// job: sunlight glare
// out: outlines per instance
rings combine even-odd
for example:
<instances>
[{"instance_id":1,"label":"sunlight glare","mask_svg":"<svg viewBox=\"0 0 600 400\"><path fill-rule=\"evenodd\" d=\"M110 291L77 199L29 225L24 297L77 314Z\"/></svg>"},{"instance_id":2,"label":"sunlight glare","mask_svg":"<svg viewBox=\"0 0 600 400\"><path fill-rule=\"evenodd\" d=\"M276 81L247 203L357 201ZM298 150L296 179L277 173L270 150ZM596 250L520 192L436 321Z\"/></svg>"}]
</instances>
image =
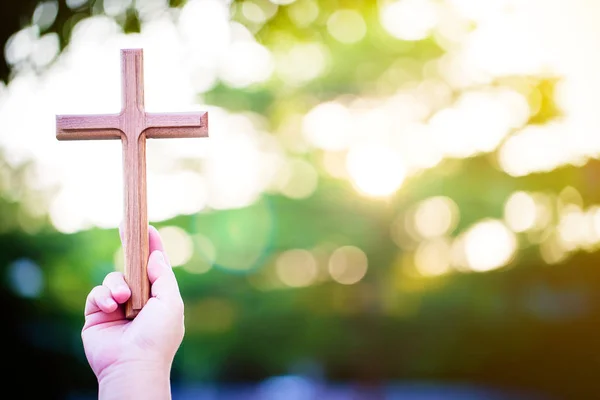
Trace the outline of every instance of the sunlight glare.
<instances>
[{"instance_id":1,"label":"sunlight glare","mask_svg":"<svg viewBox=\"0 0 600 400\"><path fill-rule=\"evenodd\" d=\"M172 267L182 266L188 262L192 256L193 250L193 241L189 234L181 228L176 226L166 226L158 229L158 231L164 244L165 250Z\"/></svg>"},{"instance_id":2,"label":"sunlight glare","mask_svg":"<svg viewBox=\"0 0 600 400\"><path fill-rule=\"evenodd\" d=\"M273 63L272 56L269 50L260 44L252 41L244 41L231 44L220 66L220 76L223 81L230 86L236 88L241 88L249 86L253 84L262 82L270 78L274 68Z\"/></svg>"},{"instance_id":3,"label":"sunlight glare","mask_svg":"<svg viewBox=\"0 0 600 400\"><path fill-rule=\"evenodd\" d=\"M319 77L325 70L328 63L329 55L328 49L320 43L308 43L296 44L287 51L276 55L275 60L277 75L288 84L295 85L300 85Z\"/></svg>"},{"instance_id":4,"label":"sunlight glare","mask_svg":"<svg viewBox=\"0 0 600 400\"><path fill-rule=\"evenodd\" d=\"M507 225L515 232L523 232L533 228L535 225L537 217L537 206L533 197L526 192L518 191L512 194L507 200L504 207L504 218Z\"/></svg>"},{"instance_id":5,"label":"sunlight glare","mask_svg":"<svg viewBox=\"0 0 600 400\"><path fill-rule=\"evenodd\" d=\"M182 267L188 272L194 274L202 274L208 272L212 267L216 259L216 250L214 245L210 239L201 234L196 234L191 237L194 244L195 250L194 254L188 263L187 263Z\"/></svg>"},{"instance_id":6,"label":"sunlight glare","mask_svg":"<svg viewBox=\"0 0 600 400\"><path fill-rule=\"evenodd\" d=\"M517 249L517 241L514 233L507 228L502 222L490 219L477 223L468 230L465 237L465 254L468 265L473 271L482 272L493 270L508 264L512 259Z\"/></svg>"},{"instance_id":7,"label":"sunlight glare","mask_svg":"<svg viewBox=\"0 0 600 400\"><path fill-rule=\"evenodd\" d=\"M318 274L317 262L313 255L309 251L302 249L291 249L280 254L276 261L276 269L278 278L286 285L295 288L308 286L314 282Z\"/></svg>"},{"instance_id":8,"label":"sunlight glare","mask_svg":"<svg viewBox=\"0 0 600 400\"><path fill-rule=\"evenodd\" d=\"M365 35L367 30L367 26L361 14L355 10L347 9L342 9L334 12L327 21L327 30L335 39L342 43L351 44L360 41Z\"/></svg>"},{"instance_id":9,"label":"sunlight glare","mask_svg":"<svg viewBox=\"0 0 600 400\"><path fill-rule=\"evenodd\" d=\"M304 136L311 144L320 149L336 151L346 149L350 142L350 132L352 127L351 120L352 116L347 108L342 104L335 102L322 103L313 108L304 118L302 125Z\"/></svg>"},{"instance_id":10,"label":"sunlight glare","mask_svg":"<svg viewBox=\"0 0 600 400\"><path fill-rule=\"evenodd\" d=\"M319 15L320 11L319 6L316 0L302 0L295 2L288 7L286 7L287 14L292 22L298 27L305 27L309 25L315 21Z\"/></svg>"},{"instance_id":11,"label":"sunlight glare","mask_svg":"<svg viewBox=\"0 0 600 400\"><path fill-rule=\"evenodd\" d=\"M306 161L299 159L290 159L280 171L279 173L277 185L279 190L284 196L295 199L302 199L307 198L313 194L317 187L318 181L318 174L312 164Z\"/></svg>"},{"instance_id":12,"label":"sunlight glare","mask_svg":"<svg viewBox=\"0 0 600 400\"><path fill-rule=\"evenodd\" d=\"M445 238L437 238L432 240L421 242L416 251L414 257L415 266L420 275L427 277L443 275L451 270L450 266L451 258L451 245L449 240Z\"/></svg>"},{"instance_id":13,"label":"sunlight glare","mask_svg":"<svg viewBox=\"0 0 600 400\"><path fill-rule=\"evenodd\" d=\"M403 184L406 174L406 169L401 160L399 154L387 147L382 145L373 144L354 147L348 153L346 162L348 171L353 182L359 191L367 195L375 197L383 197L388 196L395 192Z\"/></svg>"},{"instance_id":14,"label":"sunlight glare","mask_svg":"<svg viewBox=\"0 0 600 400\"><path fill-rule=\"evenodd\" d=\"M332 279L341 284L350 285L357 283L366 275L368 266L368 259L365 253L360 248L353 246L342 246L335 250L330 257L328 265L328 269Z\"/></svg>"},{"instance_id":15,"label":"sunlight glare","mask_svg":"<svg viewBox=\"0 0 600 400\"><path fill-rule=\"evenodd\" d=\"M571 154L568 150L571 145L569 142L568 135L564 135L558 124L553 123L542 125L531 125L524 128L519 132L511 136L504 142L499 151L498 156L498 160L501 167L504 171L513 176L523 176L535 172L547 172L569 161Z\"/></svg>"},{"instance_id":16,"label":"sunlight glare","mask_svg":"<svg viewBox=\"0 0 600 400\"><path fill-rule=\"evenodd\" d=\"M433 238L449 234L456 226L458 222L459 209L456 203L448 197L444 196L439 196L426 199L419 204L414 217L415 227L419 234L425 238Z\"/></svg>"},{"instance_id":17,"label":"sunlight glare","mask_svg":"<svg viewBox=\"0 0 600 400\"><path fill-rule=\"evenodd\" d=\"M381 22L385 29L393 36L401 40L414 41L425 39L436 25L439 19L438 12L438 6L436 2L429 0L399 0L385 3L380 10L380 16Z\"/></svg>"}]
</instances>

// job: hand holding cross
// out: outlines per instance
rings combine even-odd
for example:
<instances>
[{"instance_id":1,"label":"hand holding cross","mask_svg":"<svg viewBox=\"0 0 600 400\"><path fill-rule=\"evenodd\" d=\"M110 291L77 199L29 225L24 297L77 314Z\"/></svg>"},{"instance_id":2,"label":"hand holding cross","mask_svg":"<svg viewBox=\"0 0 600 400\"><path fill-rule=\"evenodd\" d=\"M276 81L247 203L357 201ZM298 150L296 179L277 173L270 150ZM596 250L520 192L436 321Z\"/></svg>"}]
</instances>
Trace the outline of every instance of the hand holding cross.
<instances>
[{"instance_id":1,"label":"hand holding cross","mask_svg":"<svg viewBox=\"0 0 600 400\"><path fill-rule=\"evenodd\" d=\"M119 114L97 115L57 115L56 120L56 138L62 140L121 139L123 155L124 201L123 230L123 243L125 258L124 276L133 293L126 306L126 318L133 319L144 306L150 296L147 272L148 252L148 229L146 179L146 138L175 138L204 137L208 136L208 112L200 112L169 114L158 114L148 113L144 111L143 55L142 49L123 49L121 53L122 110Z\"/></svg>"}]
</instances>

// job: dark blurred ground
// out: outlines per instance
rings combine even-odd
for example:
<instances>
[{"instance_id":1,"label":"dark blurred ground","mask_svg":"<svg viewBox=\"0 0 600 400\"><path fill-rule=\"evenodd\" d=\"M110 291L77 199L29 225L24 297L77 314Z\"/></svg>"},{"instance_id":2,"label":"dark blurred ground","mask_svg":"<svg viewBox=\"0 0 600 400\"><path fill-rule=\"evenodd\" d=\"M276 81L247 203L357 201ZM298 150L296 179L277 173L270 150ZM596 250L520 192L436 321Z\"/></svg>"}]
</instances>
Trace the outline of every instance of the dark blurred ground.
<instances>
[{"instance_id":1,"label":"dark blurred ground","mask_svg":"<svg viewBox=\"0 0 600 400\"><path fill-rule=\"evenodd\" d=\"M213 240L227 254L244 260L259 235L261 257L248 273L234 272L217 263L203 275L182 267L176 270L186 305L187 334L173 372L174 400L200 399L205 400L424 400L563 400L600 398L596 395L600 372L600 276L598 243L560 250L556 241L545 247L546 259L539 255L545 239L555 238L554 226L563 223L560 213L570 208L590 219L600 200L598 160L517 177L504 173L489 153L462 159L451 159L405 183L401 190L383 202L359 196L349 183L321 172L322 151L316 150L303 158L319 170L319 185L310 198L294 200L273 192L262 195L269 217L252 209L218 210L177 217L158 224ZM83 303L87 292L114 268L119 239L115 230L94 228L71 234L57 232L47 216L27 215L28 166L5 163L11 154L0 153L0 250L3 380L4 390L15 390L24 398L84 400L95 398L96 381L83 355L80 337ZM251 110L271 120L274 131L286 113L305 113L311 105L340 97L345 91L371 94L379 75L389 69L392 82L418 81L443 49L430 38L417 43L377 41L380 29L354 47L338 43L322 32L326 17L317 20L315 27L293 27L283 11L267 23L256 35L276 48L284 31L327 45L335 62L331 72L291 93L272 84L242 90L219 84L205 95L206 101L229 110ZM415 252L428 238L411 239L404 249L389 235L394 221L410 220L417 205L435 195L451 199L461 217L446 239L453 240L483 218L502 219L506 198L520 190L549 199L552 221L545 232L518 232L519 250L508 266L484 273L455 271L437 276L421 276L414 271ZM354 244L368 255L369 269L365 279L349 286L326 280L304 287L290 287L274 281L276 258L294 248L320 255L320 244L332 242L336 246ZM527 123L536 127L561 116L554 101L554 77L510 77L490 84L523 89L536 107ZM0 43L29 22L36 1L2 1L0 8ZM57 16L47 31L60 33L61 47L67 43L70 31L62 29L99 10L85 5L71 9L60 0ZM342 7L356 7L373 21L373 1L320 2L325 14ZM289 372L307 359L320 372L318 379L306 379ZM140 27L136 15L128 12L120 22L128 33ZM190 265L203 265L201 246L196 243ZM11 74L2 59L0 77L6 80ZM34 277L41 282L36 290L28 291ZM318 267L327 270L327 258ZM583 224L576 224L574 231L583 230Z\"/></svg>"},{"instance_id":2,"label":"dark blurred ground","mask_svg":"<svg viewBox=\"0 0 600 400\"><path fill-rule=\"evenodd\" d=\"M464 385L448 385L432 383L418 383L390 384L377 389L362 388L346 384L339 384L317 383L300 377L289 376L272 378L258 385L237 385L223 386L201 385L190 387L173 387L173 400L443 400L553 400L553 397L500 389ZM85 396L72 395L67 400L93 400L95 395Z\"/></svg>"}]
</instances>

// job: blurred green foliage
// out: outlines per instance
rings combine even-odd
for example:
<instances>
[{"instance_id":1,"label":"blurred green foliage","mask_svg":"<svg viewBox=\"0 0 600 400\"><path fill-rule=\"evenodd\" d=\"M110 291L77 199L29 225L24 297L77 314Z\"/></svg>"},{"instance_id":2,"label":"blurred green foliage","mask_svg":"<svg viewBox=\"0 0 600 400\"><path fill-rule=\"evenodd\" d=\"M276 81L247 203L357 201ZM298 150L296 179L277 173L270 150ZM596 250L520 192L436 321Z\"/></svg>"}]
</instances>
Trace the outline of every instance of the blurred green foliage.
<instances>
[{"instance_id":1,"label":"blurred green foliage","mask_svg":"<svg viewBox=\"0 0 600 400\"><path fill-rule=\"evenodd\" d=\"M555 169L551 172L514 178L501 171L491 156L483 155L461 160L449 160L407 181L399 192L384 201L360 197L349 183L320 174L318 190L306 200L292 200L269 192L247 209L205 212L161 222L159 226L179 226L195 238L197 234L209 238L219 253L229 257L202 274L192 273L195 264L207 263L197 246L187 268L176 269L186 306L186 336L173 371L176 382L217 381L253 381L288 372L308 361L322 365L327 380L375 383L390 380L448 380L531 389L571 399L594 393L600 359L598 294L600 286L596 252L580 252L556 265L545 264L536 245L524 246L509 267L483 274L452 274L428 279L406 273L406 257L412 253L397 246L390 234L390 224L430 196L448 196L457 203L461 215L454 236L483 218L502 218L506 199L516 190L540 191L556 196L568 185L578 190L587 206L600 201L596 186L598 162ZM15 379L34 370L36 378L48 373L58 379L44 381L53 390L93 390L95 384L84 360L78 336L85 296L114 266L114 252L120 247L117 230L94 229L70 235L57 233L44 213L31 213L31 203L44 207L42 195L25 186L28 165L14 170L0 156L0 267L4 278L2 291L10 310L4 326L15 332ZM265 116L274 130L290 112L304 113L317 104L344 94L373 94L376 81L391 65L406 63L406 74L398 76L395 85L422 78L423 65L444 52L432 38L414 43L393 40L377 29L369 29L367 38L354 46L343 45L323 33L324 18L340 7L358 8L369 26L377 27L376 1L322 1L320 19L305 28L292 24L286 12L279 12L255 32L258 42L274 47L283 35L325 43L333 60L328 71L305 86L290 88L277 81L241 90L221 84L204 95L204 101L234 111L250 110ZM294 248L317 250L323 246L353 245L363 250L369 259L369 271L361 282L345 287L329 280L303 288L274 287L270 281L277 253ZM555 80L529 77L509 77L497 85L528 89L528 100L538 106L529 123L542 124L560 115L553 99ZM42 267L45 286L41 297L26 300L14 294L7 276L13 262L27 258ZM76 21L103 10L99 0L71 10L61 1L56 21L47 29L59 33L63 48ZM10 5L0 17L0 21L13 24L31 13L28 7ZM120 22L127 32L139 31L140 22L132 8ZM316 164L318 152L306 154L306 160ZM229 268L242 258L245 262L242 270ZM172 7L180 7L185 1L171 1Z\"/></svg>"}]
</instances>

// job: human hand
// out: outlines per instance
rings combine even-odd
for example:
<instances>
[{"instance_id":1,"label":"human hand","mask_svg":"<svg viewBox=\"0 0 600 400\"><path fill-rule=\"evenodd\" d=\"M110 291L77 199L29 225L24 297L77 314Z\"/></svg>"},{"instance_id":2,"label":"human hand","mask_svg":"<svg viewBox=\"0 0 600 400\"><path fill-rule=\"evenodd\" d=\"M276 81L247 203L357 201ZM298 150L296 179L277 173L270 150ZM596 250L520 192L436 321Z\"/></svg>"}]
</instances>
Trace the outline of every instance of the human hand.
<instances>
[{"instance_id":1,"label":"human hand","mask_svg":"<svg viewBox=\"0 0 600 400\"><path fill-rule=\"evenodd\" d=\"M169 378L174 356L181 343L184 333L184 308L175 275L169 264L158 231L150 225L149 232L149 248L148 275L151 286L151 297L133 321L125 318L124 303L131 297L131 292L121 272L111 272L105 277L103 284L93 288L87 298L85 308L85 323L81 333L86 357L99 382L100 390L100 398L130 398L125 393L132 393L134 398L169 398L170 389Z\"/></svg>"}]
</instances>

